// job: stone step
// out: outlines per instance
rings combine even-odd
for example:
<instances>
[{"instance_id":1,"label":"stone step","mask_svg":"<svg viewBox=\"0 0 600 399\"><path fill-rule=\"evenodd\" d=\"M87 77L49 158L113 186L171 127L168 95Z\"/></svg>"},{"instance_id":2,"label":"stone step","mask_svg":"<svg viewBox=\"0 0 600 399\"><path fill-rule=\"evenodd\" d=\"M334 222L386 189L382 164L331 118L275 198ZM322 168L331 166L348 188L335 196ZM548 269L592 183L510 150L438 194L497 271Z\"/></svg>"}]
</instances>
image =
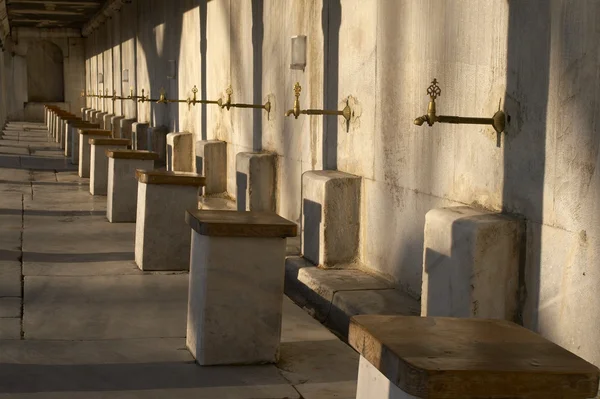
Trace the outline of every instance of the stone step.
<instances>
[{"instance_id":1,"label":"stone step","mask_svg":"<svg viewBox=\"0 0 600 399\"><path fill-rule=\"evenodd\" d=\"M350 319L354 315L375 314L416 316L420 315L420 302L396 287L394 283L380 276L362 270L363 265L354 264L347 267L334 269L326 269L317 267L301 256L288 256L286 260L285 275L285 294L346 341Z\"/></svg>"}]
</instances>

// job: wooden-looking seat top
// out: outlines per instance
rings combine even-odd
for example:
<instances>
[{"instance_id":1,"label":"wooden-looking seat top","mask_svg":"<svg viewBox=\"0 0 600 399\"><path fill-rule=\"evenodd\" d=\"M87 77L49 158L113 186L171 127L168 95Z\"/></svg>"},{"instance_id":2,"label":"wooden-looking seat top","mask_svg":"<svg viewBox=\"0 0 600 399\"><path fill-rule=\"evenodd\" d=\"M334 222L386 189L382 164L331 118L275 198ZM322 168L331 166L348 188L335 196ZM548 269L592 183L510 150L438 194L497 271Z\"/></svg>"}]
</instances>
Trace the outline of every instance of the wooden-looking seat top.
<instances>
[{"instance_id":1,"label":"wooden-looking seat top","mask_svg":"<svg viewBox=\"0 0 600 399\"><path fill-rule=\"evenodd\" d=\"M113 131L96 128L79 128L79 131L78 129L80 135L87 135L106 136L112 136L112 132Z\"/></svg>"},{"instance_id":2,"label":"wooden-looking seat top","mask_svg":"<svg viewBox=\"0 0 600 399\"><path fill-rule=\"evenodd\" d=\"M186 214L186 221L191 228L199 234L207 236L236 237L251 237L276 238L295 237L297 234L297 224L271 212L236 211L220 210L188 210Z\"/></svg>"},{"instance_id":3,"label":"wooden-looking seat top","mask_svg":"<svg viewBox=\"0 0 600 399\"><path fill-rule=\"evenodd\" d=\"M113 149L107 149L105 152L107 157L117 159L125 159L148 160L159 160L159 153L143 150L129 150L121 149L117 150Z\"/></svg>"},{"instance_id":4,"label":"wooden-looking seat top","mask_svg":"<svg viewBox=\"0 0 600 399\"><path fill-rule=\"evenodd\" d=\"M131 140L127 139L111 138L107 138L104 137L100 138L92 138L88 139L89 144L92 145L102 146L103 145L111 145L126 146L131 145Z\"/></svg>"},{"instance_id":5,"label":"wooden-looking seat top","mask_svg":"<svg viewBox=\"0 0 600 399\"><path fill-rule=\"evenodd\" d=\"M594 398L598 390L599 370L593 365L535 333L513 323L502 320L400 316L362 315L351 318L348 342L364 357L393 383L405 392L420 398L443 398L470 399L487 397L508 398Z\"/></svg>"},{"instance_id":6,"label":"wooden-looking seat top","mask_svg":"<svg viewBox=\"0 0 600 399\"><path fill-rule=\"evenodd\" d=\"M155 170L144 170L138 169L136 172L136 177L139 182L147 184L163 184L178 185L201 186L205 186L205 177L196 173L184 172L178 172Z\"/></svg>"}]
</instances>

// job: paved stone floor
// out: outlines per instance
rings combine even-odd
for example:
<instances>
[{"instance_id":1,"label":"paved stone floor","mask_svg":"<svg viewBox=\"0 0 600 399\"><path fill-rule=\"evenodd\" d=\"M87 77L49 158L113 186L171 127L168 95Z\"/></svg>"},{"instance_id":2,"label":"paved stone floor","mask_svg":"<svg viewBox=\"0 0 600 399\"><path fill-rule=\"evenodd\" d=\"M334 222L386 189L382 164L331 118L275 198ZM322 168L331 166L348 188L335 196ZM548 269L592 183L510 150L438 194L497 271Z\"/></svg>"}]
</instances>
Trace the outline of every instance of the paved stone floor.
<instances>
[{"instance_id":1,"label":"paved stone floor","mask_svg":"<svg viewBox=\"0 0 600 399\"><path fill-rule=\"evenodd\" d=\"M281 359L277 366L199 367L185 348L185 333L188 277L186 273L142 273L134 264L134 224L110 224L105 220L106 198L89 195L88 179L79 179L74 169L59 152L56 145L48 142L46 132L41 124L11 123L4 129L0 142L0 398L193 398L197 399L278 398L304 398L309 399L354 398L358 365L358 354L285 297Z\"/></svg>"}]
</instances>

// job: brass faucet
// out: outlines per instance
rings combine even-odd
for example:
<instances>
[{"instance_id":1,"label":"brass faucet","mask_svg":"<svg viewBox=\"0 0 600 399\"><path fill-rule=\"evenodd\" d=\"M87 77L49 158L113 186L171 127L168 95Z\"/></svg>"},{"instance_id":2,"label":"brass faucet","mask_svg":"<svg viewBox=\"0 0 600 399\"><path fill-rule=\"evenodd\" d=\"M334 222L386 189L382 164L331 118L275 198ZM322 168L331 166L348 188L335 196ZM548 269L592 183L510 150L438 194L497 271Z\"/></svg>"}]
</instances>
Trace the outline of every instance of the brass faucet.
<instances>
[{"instance_id":1,"label":"brass faucet","mask_svg":"<svg viewBox=\"0 0 600 399\"><path fill-rule=\"evenodd\" d=\"M505 113L501 110L499 110L490 118L465 117L437 115L436 112L436 105L435 101L437 97L441 96L441 90L438 85L438 81L434 78L426 93L431 97L428 106L427 114L417 118L414 120L414 124L420 126L426 122L430 126L437 122L442 123L465 124L473 124L492 125L494 129L497 133L502 133L505 128Z\"/></svg>"},{"instance_id":2,"label":"brass faucet","mask_svg":"<svg viewBox=\"0 0 600 399\"><path fill-rule=\"evenodd\" d=\"M233 93L231 86L229 86L226 90L225 92L227 96L226 100L224 103L220 97L217 101L217 103L222 109L226 107L229 111L232 105L231 100L231 96Z\"/></svg>"},{"instance_id":3,"label":"brass faucet","mask_svg":"<svg viewBox=\"0 0 600 399\"><path fill-rule=\"evenodd\" d=\"M285 114L286 117L293 115L297 119L300 114L313 115L339 115L343 116L347 123L349 123L352 115L352 111L347 100L346 105L343 110L324 110L308 109L302 110L300 106L299 98L301 91L301 87L298 81L294 86L295 98L294 104L292 109L288 110Z\"/></svg>"},{"instance_id":4,"label":"brass faucet","mask_svg":"<svg viewBox=\"0 0 600 399\"><path fill-rule=\"evenodd\" d=\"M136 96L138 102L143 103L147 101L149 101L147 97L146 95L145 97L145 89L142 89L141 92L142 95L140 96Z\"/></svg>"},{"instance_id":5,"label":"brass faucet","mask_svg":"<svg viewBox=\"0 0 600 399\"><path fill-rule=\"evenodd\" d=\"M264 105L260 104L233 103L231 101L231 97L233 93L231 86L229 86L226 91L227 98L224 104L221 100L221 103L217 104L222 108L227 108L228 111L233 107L241 108L264 109L269 113L271 109L271 104L268 100Z\"/></svg>"},{"instance_id":6,"label":"brass faucet","mask_svg":"<svg viewBox=\"0 0 600 399\"><path fill-rule=\"evenodd\" d=\"M162 103L166 104L169 102L166 98L166 92L164 88L161 88L160 93L159 99L155 102L158 103Z\"/></svg>"}]
</instances>

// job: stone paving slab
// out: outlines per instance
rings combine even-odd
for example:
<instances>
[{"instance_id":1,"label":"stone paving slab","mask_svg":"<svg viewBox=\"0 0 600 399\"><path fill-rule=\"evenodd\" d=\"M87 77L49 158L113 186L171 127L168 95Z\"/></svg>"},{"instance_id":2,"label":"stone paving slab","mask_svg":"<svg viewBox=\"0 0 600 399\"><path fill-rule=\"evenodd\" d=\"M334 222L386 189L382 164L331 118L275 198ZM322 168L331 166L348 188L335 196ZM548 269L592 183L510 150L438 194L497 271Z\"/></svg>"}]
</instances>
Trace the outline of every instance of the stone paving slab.
<instances>
[{"instance_id":1,"label":"stone paving slab","mask_svg":"<svg viewBox=\"0 0 600 399\"><path fill-rule=\"evenodd\" d=\"M61 342L25 341L14 343L0 341L0 352L6 360L0 364L0 398L172 398L213 399L300 398L299 394L280 374L275 366L219 367L200 367L195 365L185 346L184 339L167 339L160 339Z\"/></svg>"},{"instance_id":2,"label":"stone paving slab","mask_svg":"<svg viewBox=\"0 0 600 399\"><path fill-rule=\"evenodd\" d=\"M19 340L21 337L21 318L0 318L0 343L3 340ZM0 362L1 364L4 356L0 354Z\"/></svg>"},{"instance_id":3,"label":"stone paving slab","mask_svg":"<svg viewBox=\"0 0 600 399\"><path fill-rule=\"evenodd\" d=\"M0 323L2 318L19 318L21 315L21 298L6 297L4 298L0 298Z\"/></svg>"},{"instance_id":4,"label":"stone paving slab","mask_svg":"<svg viewBox=\"0 0 600 399\"><path fill-rule=\"evenodd\" d=\"M143 338L158 337L184 337L186 331L187 297L188 280L187 275L141 275L135 276L116 275L110 276L64 277L25 277L24 310L24 327L26 339L78 340Z\"/></svg>"},{"instance_id":5,"label":"stone paving slab","mask_svg":"<svg viewBox=\"0 0 600 399\"><path fill-rule=\"evenodd\" d=\"M21 262L17 260L13 261L4 261L0 261L0 297L21 297Z\"/></svg>"}]
</instances>

